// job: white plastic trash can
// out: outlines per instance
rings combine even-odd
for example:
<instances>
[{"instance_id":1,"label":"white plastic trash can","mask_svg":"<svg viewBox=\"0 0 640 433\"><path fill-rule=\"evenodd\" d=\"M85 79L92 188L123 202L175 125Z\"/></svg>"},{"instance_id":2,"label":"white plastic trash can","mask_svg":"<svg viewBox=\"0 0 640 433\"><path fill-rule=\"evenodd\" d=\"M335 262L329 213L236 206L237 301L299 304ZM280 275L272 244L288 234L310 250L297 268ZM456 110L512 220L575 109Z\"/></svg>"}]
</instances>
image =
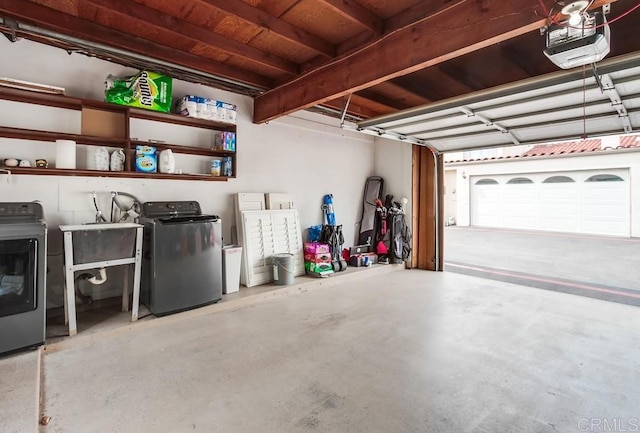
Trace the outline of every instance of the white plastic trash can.
<instances>
[{"instance_id":1,"label":"white plastic trash can","mask_svg":"<svg viewBox=\"0 0 640 433\"><path fill-rule=\"evenodd\" d=\"M240 277L241 268L242 250L241 246L230 245L222 247L223 281L223 294L235 293L239 291Z\"/></svg>"}]
</instances>

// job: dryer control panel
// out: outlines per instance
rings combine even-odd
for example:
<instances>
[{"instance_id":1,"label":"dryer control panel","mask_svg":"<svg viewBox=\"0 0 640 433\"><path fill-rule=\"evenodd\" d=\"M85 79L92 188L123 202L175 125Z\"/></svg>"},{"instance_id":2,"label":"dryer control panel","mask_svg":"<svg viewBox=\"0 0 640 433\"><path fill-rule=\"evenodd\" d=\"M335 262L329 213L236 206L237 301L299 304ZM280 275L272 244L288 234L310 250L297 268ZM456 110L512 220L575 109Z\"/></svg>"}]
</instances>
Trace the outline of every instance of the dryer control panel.
<instances>
[{"instance_id":1,"label":"dryer control panel","mask_svg":"<svg viewBox=\"0 0 640 433\"><path fill-rule=\"evenodd\" d=\"M42 204L35 202L0 202L0 224L7 222L14 223L19 221L24 222L38 222L43 220L43 213Z\"/></svg>"}]
</instances>

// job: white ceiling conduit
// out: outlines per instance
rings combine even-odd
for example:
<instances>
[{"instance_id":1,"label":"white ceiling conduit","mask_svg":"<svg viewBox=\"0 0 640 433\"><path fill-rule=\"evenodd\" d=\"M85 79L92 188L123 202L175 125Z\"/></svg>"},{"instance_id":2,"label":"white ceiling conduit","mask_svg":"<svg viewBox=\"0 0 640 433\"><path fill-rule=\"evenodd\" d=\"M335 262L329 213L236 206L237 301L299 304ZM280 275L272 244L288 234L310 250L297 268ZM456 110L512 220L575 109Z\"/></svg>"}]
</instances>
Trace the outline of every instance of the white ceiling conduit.
<instances>
[{"instance_id":1,"label":"white ceiling conduit","mask_svg":"<svg viewBox=\"0 0 640 433\"><path fill-rule=\"evenodd\" d=\"M562 71L486 90L359 122L356 129L362 132L428 146L439 152L467 150L522 144L532 144L636 132L640 130L640 52L600 62L595 70L590 67Z\"/></svg>"}]
</instances>

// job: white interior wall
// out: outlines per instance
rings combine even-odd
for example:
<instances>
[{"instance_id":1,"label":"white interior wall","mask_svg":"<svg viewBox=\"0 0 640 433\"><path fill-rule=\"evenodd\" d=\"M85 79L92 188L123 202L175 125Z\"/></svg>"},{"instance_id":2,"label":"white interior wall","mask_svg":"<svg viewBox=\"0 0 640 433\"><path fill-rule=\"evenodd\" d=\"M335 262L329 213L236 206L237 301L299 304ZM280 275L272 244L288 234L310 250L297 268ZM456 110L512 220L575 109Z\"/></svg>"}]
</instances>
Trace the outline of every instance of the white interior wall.
<instances>
[{"instance_id":1,"label":"white interior wall","mask_svg":"<svg viewBox=\"0 0 640 433\"><path fill-rule=\"evenodd\" d=\"M374 171L376 176L381 176L384 180L384 186L383 197L388 194L392 194L395 201L400 201L401 197L406 197L409 201L407 208L407 222L410 223L412 191L412 145L409 143L376 137L375 142Z\"/></svg>"},{"instance_id":2,"label":"white interior wall","mask_svg":"<svg viewBox=\"0 0 640 433\"><path fill-rule=\"evenodd\" d=\"M620 152L602 153L552 158L542 158L514 161L501 161L481 163L459 163L449 164L448 170L456 169L457 213L457 225L470 226L470 186L469 181L471 176L505 174L548 172L575 170L585 170L623 168L628 168L630 173L631 237L640 237L640 152Z\"/></svg>"},{"instance_id":3,"label":"white interior wall","mask_svg":"<svg viewBox=\"0 0 640 433\"><path fill-rule=\"evenodd\" d=\"M375 138L375 146L374 169L375 175L381 176L384 180L383 202L386 194L392 194L395 201L400 201L401 197L406 197L408 201L406 213L406 222L411 228L412 202L412 145L409 143L378 137Z\"/></svg>"},{"instance_id":4,"label":"white interior wall","mask_svg":"<svg viewBox=\"0 0 640 433\"><path fill-rule=\"evenodd\" d=\"M366 178L374 173L374 141L372 137L343 130L338 127L338 120L307 112L301 112L261 125L252 124L253 102L251 98L192 83L173 80L173 98L189 93L227 101L238 105L238 178L223 182L148 179L134 179L13 175L9 177L0 173L0 201L24 201L39 200L43 203L50 232L48 290L49 305L61 305L61 236L57 225L91 222L95 216L90 193L96 190L107 209L111 191L123 191L136 195L141 201L164 200L199 200L204 212L222 216L225 243L231 243L231 228L234 223L233 194L239 192L288 192L294 195L303 227L322 223L323 214L320 207L324 194L333 193L338 223L343 224L347 247L352 244L360 216L363 186ZM103 98L104 80L108 74L129 75L137 71L116 64L76 54L69 55L66 51L24 40L12 44L4 38L0 38L0 76L64 87L67 95L99 100ZM50 143L40 144L15 140L1 140L0 145L0 159L7 157L39 158L41 152L50 152L54 146ZM51 123L50 115L31 105L16 110L24 117ZM396 170L390 170L386 178L394 194L410 196L410 189L393 189L405 180ZM69 116L62 130L78 127L72 115L58 113L61 117ZM0 124L10 123L8 110L0 110ZM98 299L113 293L91 293ZM375 164L383 168L388 164ZM150 136L157 132L150 129Z\"/></svg>"}]
</instances>

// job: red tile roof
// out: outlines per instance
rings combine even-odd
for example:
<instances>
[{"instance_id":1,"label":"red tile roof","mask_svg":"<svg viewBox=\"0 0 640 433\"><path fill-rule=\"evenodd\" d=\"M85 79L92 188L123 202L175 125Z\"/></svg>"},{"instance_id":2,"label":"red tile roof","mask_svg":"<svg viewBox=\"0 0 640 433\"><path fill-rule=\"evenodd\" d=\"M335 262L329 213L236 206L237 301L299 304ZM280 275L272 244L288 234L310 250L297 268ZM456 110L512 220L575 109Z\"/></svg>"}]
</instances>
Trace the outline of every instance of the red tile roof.
<instances>
[{"instance_id":1,"label":"red tile roof","mask_svg":"<svg viewBox=\"0 0 640 433\"><path fill-rule=\"evenodd\" d=\"M640 136L622 136L624 137L620 137L620 144L619 148L627 148L640 147Z\"/></svg>"},{"instance_id":2,"label":"red tile roof","mask_svg":"<svg viewBox=\"0 0 640 433\"><path fill-rule=\"evenodd\" d=\"M560 143L556 143L537 145L520 156L522 157L537 156L558 155L572 153L591 152L601 150L601 139L587 139L589 140Z\"/></svg>"},{"instance_id":3,"label":"red tile roof","mask_svg":"<svg viewBox=\"0 0 640 433\"><path fill-rule=\"evenodd\" d=\"M558 143L553 143L537 145L520 155L512 156L489 157L472 159L467 159L451 161L445 161L448 163L470 162L515 159L545 156L556 156L560 155L602 151L611 151L611 149L602 150L600 139L588 139L586 140ZM619 142L618 149L640 148L640 136L634 135L619 136Z\"/></svg>"}]
</instances>

